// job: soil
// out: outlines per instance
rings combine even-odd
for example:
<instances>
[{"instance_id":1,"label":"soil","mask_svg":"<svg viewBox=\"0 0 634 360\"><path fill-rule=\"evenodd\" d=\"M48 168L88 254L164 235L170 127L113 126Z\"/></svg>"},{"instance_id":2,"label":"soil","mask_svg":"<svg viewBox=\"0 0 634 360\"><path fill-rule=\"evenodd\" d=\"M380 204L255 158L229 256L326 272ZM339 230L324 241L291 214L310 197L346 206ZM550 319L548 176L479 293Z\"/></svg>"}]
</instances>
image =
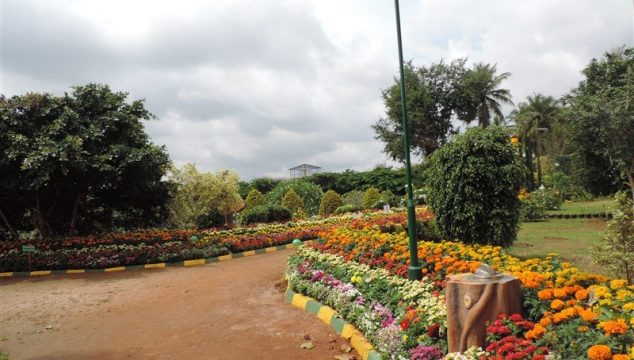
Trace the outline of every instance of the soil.
<instances>
[{"instance_id":1,"label":"soil","mask_svg":"<svg viewBox=\"0 0 634 360\"><path fill-rule=\"evenodd\" d=\"M284 302L285 285L282 280L287 257L292 251L287 250L201 266L70 275L57 275L20 279L0 279L0 348L12 359L260 359L332 359L341 353L341 346L347 344L331 328L313 316ZM309 338L315 348L308 350L299 347Z\"/></svg>"}]
</instances>

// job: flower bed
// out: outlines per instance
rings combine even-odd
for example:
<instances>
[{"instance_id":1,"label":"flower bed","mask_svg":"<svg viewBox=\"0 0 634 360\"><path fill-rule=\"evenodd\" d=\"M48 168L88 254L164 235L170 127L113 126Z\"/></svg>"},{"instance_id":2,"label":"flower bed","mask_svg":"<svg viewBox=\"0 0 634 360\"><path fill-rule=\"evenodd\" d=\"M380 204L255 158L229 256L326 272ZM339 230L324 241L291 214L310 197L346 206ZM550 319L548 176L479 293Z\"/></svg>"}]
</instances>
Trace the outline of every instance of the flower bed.
<instances>
[{"instance_id":1,"label":"flower bed","mask_svg":"<svg viewBox=\"0 0 634 360\"><path fill-rule=\"evenodd\" d=\"M499 346L485 349L491 353L486 358L505 358L524 359L540 358L546 348L564 359L611 359L612 355L624 357L627 352L634 357L634 286L627 286L623 280L610 280L602 276L583 273L553 254L543 259L521 260L507 254L500 247L486 246L469 246L455 242L432 243L419 241L418 253L425 276L425 282L434 284L436 290L442 294L444 290L444 278L448 274L472 271L482 262L488 263L499 271L506 272L518 277L522 283L524 306L524 314L517 314L535 325L530 328L522 328L510 333L499 332L500 338L491 338L491 343ZM324 253L337 255L346 261L363 263L373 268L382 268L397 276L406 277L408 256L407 235L403 232L391 233L385 232L370 223L363 227L354 228L342 227L321 232L322 241L311 246ZM521 340L521 348L510 348L510 343L516 344ZM611 355L607 357L605 348L598 345L607 347Z\"/></svg>"}]
</instances>

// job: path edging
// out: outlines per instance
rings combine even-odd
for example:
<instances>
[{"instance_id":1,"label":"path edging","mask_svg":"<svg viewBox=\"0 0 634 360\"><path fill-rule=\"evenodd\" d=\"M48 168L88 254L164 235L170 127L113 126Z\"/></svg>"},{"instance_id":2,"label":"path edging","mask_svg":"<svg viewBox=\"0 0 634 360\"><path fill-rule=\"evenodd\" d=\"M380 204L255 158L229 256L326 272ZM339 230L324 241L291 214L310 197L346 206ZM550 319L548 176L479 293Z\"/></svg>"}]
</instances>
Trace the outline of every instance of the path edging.
<instances>
[{"instance_id":1,"label":"path edging","mask_svg":"<svg viewBox=\"0 0 634 360\"><path fill-rule=\"evenodd\" d=\"M261 254L265 254L288 249L294 249L296 246L292 244L286 244L237 253L233 253L209 258L187 260L176 262L168 262L137 265L122 266L99 269L79 269L57 270L42 270L26 272L0 272L0 278L13 277L25 277L51 275L72 274L116 272L129 270L152 269L156 269L170 267L187 266L197 266L224 261ZM311 240L302 242L308 244Z\"/></svg>"},{"instance_id":2,"label":"path edging","mask_svg":"<svg viewBox=\"0 0 634 360\"><path fill-rule=\"evenodd\" d=\"M323 322L328 325L346 340L350 340L351 345L359 354L363 360L381 360L381 357L364 335L352 325L339 317L334 309L321 303L310 297L295 292L288 288L285 295L285 302L290 304L307 312L317 317Z\"/></svg>"}]
</instances>

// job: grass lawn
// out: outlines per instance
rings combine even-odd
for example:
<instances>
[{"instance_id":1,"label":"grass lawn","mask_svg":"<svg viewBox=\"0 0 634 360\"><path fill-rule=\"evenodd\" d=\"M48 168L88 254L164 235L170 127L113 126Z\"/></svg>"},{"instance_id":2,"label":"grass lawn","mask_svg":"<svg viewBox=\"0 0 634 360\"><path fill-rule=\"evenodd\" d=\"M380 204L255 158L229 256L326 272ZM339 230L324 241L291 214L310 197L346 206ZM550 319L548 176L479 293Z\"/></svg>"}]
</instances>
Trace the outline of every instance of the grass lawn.
<instances>
[{"instance_id":1,"label":"grass lawn","mask_svg":"<svg viewBox=\"0 0 634 360\"><path fill-rule=\"evenodd\" d=\"M549 211L546 213L551 214L591 214L598 213L611 212L613 207L615 203L613 198L600 198L592 201L582 202L577 202L563 203L559 210Z\"/></svg>"},{"instance_id":2,"label":"grass lawn","mask_svg":"<svg viewBox=\"0 0 634 360\"><path fill-rule=\"evenodd\" d=\"M600 241L602 235L606 228L606 220L602 219L551 219L543 222L527 222L521 223L517 241L509 250L511 254L523 258L543 257L552 252L557 253L564 259L584 271L608 275L603 268L592 263L591 248Z\"/></svg>"}]
</instances>

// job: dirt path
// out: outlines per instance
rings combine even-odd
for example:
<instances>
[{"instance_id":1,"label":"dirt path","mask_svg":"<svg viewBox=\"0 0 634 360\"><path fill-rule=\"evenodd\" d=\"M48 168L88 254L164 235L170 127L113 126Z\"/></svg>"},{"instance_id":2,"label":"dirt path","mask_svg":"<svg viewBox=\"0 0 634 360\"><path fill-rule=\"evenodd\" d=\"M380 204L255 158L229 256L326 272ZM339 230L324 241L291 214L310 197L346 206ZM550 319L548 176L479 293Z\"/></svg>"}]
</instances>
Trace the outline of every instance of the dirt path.
<instances>
[{"instance_id":1,"label":"dirt path","mask_svg":"<svg viewBox=\"0 0 634 360\"><path fill-rule=\"evenodd\" d=\"M334 331L313 316L284 303L283 289L279 289L289 250L189 268L174 268L113 273L52 276L37 278L0 280L0 349L9 353L10 359L326 359L333 359L344 342ZM311 350L299 349L307 333L316 348Z\"/></svg>"}]
</instances>

